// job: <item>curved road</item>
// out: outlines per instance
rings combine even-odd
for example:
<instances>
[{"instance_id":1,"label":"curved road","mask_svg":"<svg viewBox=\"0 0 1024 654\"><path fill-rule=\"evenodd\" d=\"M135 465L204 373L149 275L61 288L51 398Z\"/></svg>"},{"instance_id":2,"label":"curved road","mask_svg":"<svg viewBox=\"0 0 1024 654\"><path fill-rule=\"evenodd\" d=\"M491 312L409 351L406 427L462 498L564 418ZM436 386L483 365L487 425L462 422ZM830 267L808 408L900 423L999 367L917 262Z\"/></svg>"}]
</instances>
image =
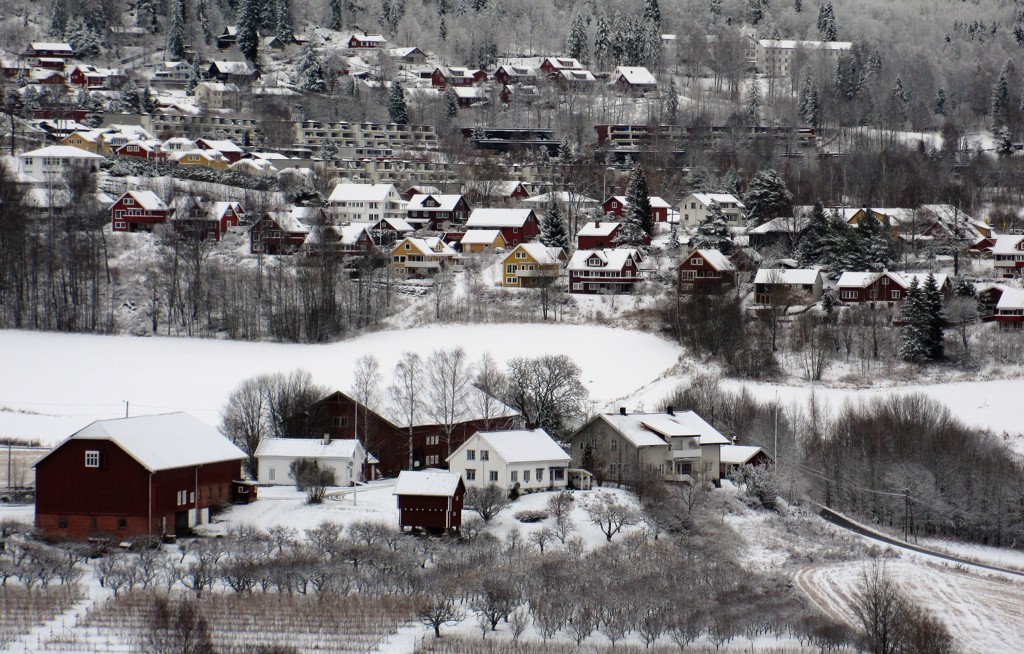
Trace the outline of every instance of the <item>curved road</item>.
<instances>
[{"instance_id":1,"label":"curved road","mask_svg":"<svg viewBox=\"0 0 1024 654\"><path fill-rule=\"evenodd\" d=\"M904 542L868 528L820 504L814 503L819 509L819 516L835 525L871 539L900 548L959 563L1024 578L1024 572L971 560Z\"/></svg>"}]
</instances>

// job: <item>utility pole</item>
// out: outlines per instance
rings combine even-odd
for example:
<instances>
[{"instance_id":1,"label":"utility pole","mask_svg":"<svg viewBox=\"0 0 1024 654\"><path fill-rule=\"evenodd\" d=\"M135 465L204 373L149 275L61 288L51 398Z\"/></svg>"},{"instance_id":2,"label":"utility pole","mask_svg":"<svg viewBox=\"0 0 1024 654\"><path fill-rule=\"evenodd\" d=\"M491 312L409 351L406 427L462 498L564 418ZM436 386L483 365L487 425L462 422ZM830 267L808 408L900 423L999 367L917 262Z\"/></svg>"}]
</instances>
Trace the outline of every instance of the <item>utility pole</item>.
<instances>
[{"instance_id":1,"label":"utility pole","mask_svg":"<svg viewBox=\"0 0 1024 654\"><path fill-rule=\"evenodd\" d=\"M125 407L125 418L129 418L129 401L124 401Z\"/></svg>"},{"instance_id":2,"label":"utility pole","mask_svg":"<svg viewBox=\"0 0 1024 654\"><path fill-rule=\"evenodd\" d=\"M905 487L904 489L905 507L904 532L904 538L905 542L909 542L910 528L910 499L909 488Z\"/></svg>"}]
</instances>

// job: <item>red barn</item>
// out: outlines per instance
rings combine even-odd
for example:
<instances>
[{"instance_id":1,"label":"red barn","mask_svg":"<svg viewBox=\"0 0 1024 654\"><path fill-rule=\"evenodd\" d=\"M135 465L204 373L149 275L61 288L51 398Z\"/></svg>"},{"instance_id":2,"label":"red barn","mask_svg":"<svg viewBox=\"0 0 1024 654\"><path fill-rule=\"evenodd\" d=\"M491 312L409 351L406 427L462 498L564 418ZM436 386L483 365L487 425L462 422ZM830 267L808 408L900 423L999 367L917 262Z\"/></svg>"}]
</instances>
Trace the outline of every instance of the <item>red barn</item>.
<instances>
[{"instance_id":1,"label":"red barn","mask_svg":"<svg viewBox=\"0 0 1024 654\"><path fill-rule=\"evenodd\" d=\"M393 493L396 497L400 516L400 529L458 530L461 525L461 517L466 490L460 474L437 471L404 471L399 474L398 482Z\"/></svg>"},{"instance_id":2,"label":"red barn","mask_svg":"<svg viewBox=\"0 0 1024 654\"><path fill-rule=\"evenodd\" d=\"M125 192L111 207L112 230L116 232L152 231L153 225L166 223L168 216L169 208L154 192L146 190L134 190Z\"/></svg>"},{"instance_id":3,"label":"red barn","mask_svg":"<svg viewBox=\"0 0 1024 654\"><path fill-rule=\"evenodd\" d=\"M121 537L171 534L208 521L210 507L230 502L233 482L240 479L245 453L213 428L185 413L167 414L97 421L73 434L36 463L36 507L35 526L49 537L78 539L103 534Z\"/></svg>"}]
</instances>

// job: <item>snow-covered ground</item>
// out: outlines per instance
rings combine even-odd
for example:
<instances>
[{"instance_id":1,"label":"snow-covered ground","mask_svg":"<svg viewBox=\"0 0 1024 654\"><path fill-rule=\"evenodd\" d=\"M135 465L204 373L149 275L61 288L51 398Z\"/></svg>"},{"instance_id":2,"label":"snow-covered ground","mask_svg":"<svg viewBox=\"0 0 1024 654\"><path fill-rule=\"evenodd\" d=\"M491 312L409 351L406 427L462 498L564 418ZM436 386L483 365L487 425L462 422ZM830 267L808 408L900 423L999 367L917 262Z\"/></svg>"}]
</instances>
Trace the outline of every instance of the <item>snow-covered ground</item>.
<instances>
[{"instance_id":1,"label":"snow-covered ground","mask_svg":"<svg viewBox=\"0 0 1024 654\"><path fill-rule=\"evenodd\" d=\"M316 345L237 342L214 340L57 334L40 332L0 331L0 359L4 368L0 380L0 436L34 438L51 444L95 419L124 415L126 401L131 415L184 410L215 426L227 397L240 381L256 375L303 368L310 371L315 381L332 388L348 389L355 360L364 355L374 355L380 360L385 386L402 352L408 350L427 358L433 350L462 346L473 361L489 351L500 363L517 356L565 354L577 362L596 409L651 382L677 363L682 349L666 340L639 332L594 326L529 324L515 325L441 326L377 332L348 341Z\"/></svg>"}]
</instances>

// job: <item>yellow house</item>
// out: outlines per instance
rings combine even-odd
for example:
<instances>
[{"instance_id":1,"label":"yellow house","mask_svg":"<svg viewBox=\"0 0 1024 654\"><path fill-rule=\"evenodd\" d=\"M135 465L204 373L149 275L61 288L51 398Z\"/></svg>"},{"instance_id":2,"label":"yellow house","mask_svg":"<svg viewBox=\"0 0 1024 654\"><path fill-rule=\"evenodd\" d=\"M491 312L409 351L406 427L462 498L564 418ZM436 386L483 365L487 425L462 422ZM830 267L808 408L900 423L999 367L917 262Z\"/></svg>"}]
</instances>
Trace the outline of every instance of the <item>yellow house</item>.
<instances>
[{"instance_id":1,"label":"yellow house","mask_svg":"<svg viewBox=\"0 0 1024 654\"><path fill-rule=\"evenodd\" d=\"M199 166L221 170L226 170L229 166L228 160L219 152L208 150L201 150L197 149L188 151L175 153L171 155L171 160L181 166Z\"/></svg>"},{"instance_id":2,"label":"yellow house","mask_svg":"<svg viewBox=\"0 0 1024 654\"><path fill-rule=\"evenodd\" d=\"M481 229L479 230L468 230L462 238L460 242L463 253L469 254L478 253L507 248L507 243L500 230L491 230Z\"/></svg>"},{"instance_id":3,"label":"yellow house","mask_svg":"<svg viewBox=\"0 0 1024 654\"><path fill-rule=\"evenodd\" d=\"M559 278L567 258L565 251L561 248L547 247L539 243L527 243L519 245L506 256L502 264L502 285L506 287L519 288L531 288L546 285Z\"/></svg>"},{"instance_id":4,"label":"yellow house","mask_svg":"<svg viewBox=\"0 0 1024 654\"><path fill-rule=\"evenodd\" d=\"M75 147L82 150L96 154L100 154L100 133L96 131L76 131L63 138L59 145Z\"/></svg>"},{"instance_id":5,"label":"yellow house","mask_svg":"<svg viewBox=\"0 0 1024 654\"><path fill-rule=\"evenodd\" d=\"M439 272L442 268L455 262L457 253L441 239L436 237L420 238L407 237L396 244L391 253L391 266L394 273L400 276L428 276Z\"/></svg>"}]
</instances>

